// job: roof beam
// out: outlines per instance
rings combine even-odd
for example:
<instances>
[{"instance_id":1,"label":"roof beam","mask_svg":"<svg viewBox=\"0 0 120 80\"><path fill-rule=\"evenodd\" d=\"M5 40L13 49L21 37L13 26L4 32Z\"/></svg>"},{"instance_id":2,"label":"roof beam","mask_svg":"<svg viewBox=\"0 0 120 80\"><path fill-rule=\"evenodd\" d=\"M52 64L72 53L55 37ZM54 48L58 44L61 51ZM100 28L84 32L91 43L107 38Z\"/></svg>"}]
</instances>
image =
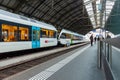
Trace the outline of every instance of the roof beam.
<instances>
[{"instance_id":1,"label":"roof beam","mask_svg":"<svg viewBox=\"0 0 120 80\"><path fill-rule=\"evenodd\" d=\"M18 3L17 7L15 7L13 11L14 13L18 13L19 11L19 10L23 4L27 3L27 1L25 0L19 0L19 5Z\"/></svg>"},{"instance_id":2,"label":"roof beam","mask_svg":"<svg viewBox=\"0 0 120 80\"><path fill-rule=\"evenodd\" d=\"M48 9L45 13L41 18L45 16L51 9ZM54 6L57 5L62 1L64 0L59 0L58 2L54 4Z\"/></svg>"},{"instance_id":3,"label":"roof beam","mask_svg":"<svg viewBox=\"0 0 120 80\"><path fill-rule=\"evenodd\" d=\"M41 0L43 1L39 0L40 2L39 3L30 14L33 15L33 14L38 8L41 4L45 2L45 0Z\"/></svg>"},{"instance_id":4,"label":"roof beam","mask_svg":"<svg viewBox=\"0 0 120 80\"><path fill-rule=\"evenodd\" d=\"M60 7L62 8L58 11L57 11L55 15L51 16L50 20L55 16L61 12L62 10L67 9L65 8L75 3L77 2L75 1L74 1L70 3L69 4L63 7ZM65 11L68 12L70 11ZM78 1L80 0L76 0ZM70 8L70 10L71 10L71 9Z\"/></svg>"},{"instance_id":5,"label":"roof beam","mask_svg":"<svg viewBox=\"0 0 120 80\"><path fill-rule=\"evenodd\" d=\"M68 19L64 21L64 25L63 25L64 27L67 23L71 23L72 21L77 19L77 17L83 17L79 14L81 13L77 13L72 16L68 18L66 18Z\"/></svg>"},{"instance_id":6,"label":"roof beam","mask_svg":"<svg viewBox=\"0 0 120 80\"><path fill-rule=\"evenodd\" d=\"M63 22L65 19L67 19L72 16L73 14L75 15L76 14L79 13L81 15L80 13L82 13L82 12L80 12L81 9L78 9L78 10L77 9L74 9L72 12L72 13L68 13L68 15L67 16L63 16L63 18L60 19L59 21ZM57 22L54 22L57 23ZM78 11L79 11L79 12Z\"/></svg>"},{"instance_id":7,"label":"roof beam","mask_svg":"<svg viewBox=\"0 0 120 80\"><path fill-rule=\"evenodd\" d=\"M71 13L72 12L73 12L77 9L79 9L77 8L81 6L79 5L77 5L77 6L71 9L63 14L57 19L56 19L55 23L57 23L57 21L60 21L65 18L66 15ZM80 9L82 9L81 7Z\"/></svg>"},{"instance_id":8,"label":"roof beam","mask_svg":"<svg viewBox=\"0 0 120 80\"><path fill-rule=\"evenodd\" d=\"M0 3L0 6L7 8L9 11L9 9L13 11L15 9L10 7L9 7Z\"/></svg>"}]
</instances>

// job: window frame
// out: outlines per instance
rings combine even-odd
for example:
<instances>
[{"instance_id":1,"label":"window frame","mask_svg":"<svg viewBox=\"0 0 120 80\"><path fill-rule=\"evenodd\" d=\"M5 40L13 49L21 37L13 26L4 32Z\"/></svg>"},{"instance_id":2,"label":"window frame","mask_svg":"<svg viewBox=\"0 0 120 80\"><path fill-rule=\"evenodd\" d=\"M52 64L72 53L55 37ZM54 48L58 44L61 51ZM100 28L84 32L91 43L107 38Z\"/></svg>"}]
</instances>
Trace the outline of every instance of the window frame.
<instances>
[{"instance_id":1,"label":"window frame","mask_svg":"<svg viewBox=\"0 0 120 80\"><path fill-rule=\"evenodd\" d=\"M52 38L57 38L57 31L48 29L42 28L40 30L40 38ZM44 37L43 37L42 30L47 30L48 31L48 35L47 35ZM51 37L50 36L50 31L53 31L53 36Z\"/></svg>"},{"instance_id":2,"label":"window frame","mask_svg":"<svg viewBox=\"0 0 120 80\"><path fill-rule=\"evenodd\" d=\"M18 30L18 41L31 41L32 39L31 37L32 33L31 35L31 30L30 26L23 25L19 25ZM24 28L28 28L28 40L20 40L19 31L20 27ZM32 27L32 26L31 25L31 27Z\"/></svg>"},{"instance_id":3,"label":"window frame","mask_svg":"<svg viewBox=\"0 0 120 80\"><path fill-rule=\"evenodd\" d=\"M8 27L15 27L17 30L14 30L14 37L15 37L15 31L16 31L16 37L15 40L12 41L12 40L11 41L3 41L2 38L4 38L1 36L1 40L2 42L15 42L18 41L18 26L17 25L6 24L6 23L3 23L1 24L1 32L4 32L2 31L3 29L2 28L3 26L2 25L7 25ZM8 34L8 37L10 37L10 35ZM10 32L11 33L11 32ZM2 34L1 34L2 35Z\"/></svg>"},{"instance_id":4,"label":"window frame","mask_svg":"<svg viewBox=\"0 0 120 80\"><path fill-rule=\"evenodd\" d=\"M31 41L32 40L31 35L32 30L31 32L31 30L32 26L21 24L13 22L2 20L0 20L0 42L5 42L3 41L2 40L2 24L14 26L17 26L17 40L15 41L9 41L12 42L18 42L22 40L19 40L19 27L24 27L29 29L29 39L26 41Z\"/></svg>"}]
</instances>

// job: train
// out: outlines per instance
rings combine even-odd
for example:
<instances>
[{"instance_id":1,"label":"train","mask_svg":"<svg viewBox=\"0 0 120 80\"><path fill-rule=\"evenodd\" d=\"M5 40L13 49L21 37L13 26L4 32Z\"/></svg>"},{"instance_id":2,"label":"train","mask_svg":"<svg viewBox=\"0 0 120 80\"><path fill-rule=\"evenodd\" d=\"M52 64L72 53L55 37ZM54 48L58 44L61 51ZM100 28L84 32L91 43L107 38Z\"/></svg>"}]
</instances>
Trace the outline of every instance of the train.
<instances>
[{"instance_id":1,"label":"train","mask_svg":"<svg viewBox=\"0 0 120 80\"><path fill-rule=\"evenodd\" d=\"M59 35L58 39L58 43L62 45L71 46L69 45L74 44L84 42L84 36L80 34L74 32L64 29L62 29Z\"/></svg>"},{"instance_id":2,"label":"train","mask_svg":"<svg viewBox=\"0 0 120 80\"><path fill-rule=\"evenodd\" d=\"M42 48L46 47L57 46L59 42L60 44L70 46L71 44L78 43L82 41L84 36L77 33L72 32L68 30L62 29L58 37L58 31L55 27L55 26L42 22L20 15L9 12L8 11L0 10L0 41L0 53L3 53L17 51L33 49Z\"/></svg>"}]
</instances>

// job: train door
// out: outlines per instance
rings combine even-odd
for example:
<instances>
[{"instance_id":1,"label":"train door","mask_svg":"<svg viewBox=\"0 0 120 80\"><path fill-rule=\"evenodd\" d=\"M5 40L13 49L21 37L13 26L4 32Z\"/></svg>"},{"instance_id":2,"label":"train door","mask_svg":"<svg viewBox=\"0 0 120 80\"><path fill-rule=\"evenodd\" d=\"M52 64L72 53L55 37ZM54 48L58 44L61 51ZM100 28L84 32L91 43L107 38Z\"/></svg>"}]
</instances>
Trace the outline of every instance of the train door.
<instances>
[{"instance_id":1,"label":"train door","mask_svg":"<svg viewBox=\"0 0 120 80\"><path fill-rule=\"evenodd\" d=\"M32 48L40 48L40 28L33 26L32 27Z\"/></svg>"}]
</instances>

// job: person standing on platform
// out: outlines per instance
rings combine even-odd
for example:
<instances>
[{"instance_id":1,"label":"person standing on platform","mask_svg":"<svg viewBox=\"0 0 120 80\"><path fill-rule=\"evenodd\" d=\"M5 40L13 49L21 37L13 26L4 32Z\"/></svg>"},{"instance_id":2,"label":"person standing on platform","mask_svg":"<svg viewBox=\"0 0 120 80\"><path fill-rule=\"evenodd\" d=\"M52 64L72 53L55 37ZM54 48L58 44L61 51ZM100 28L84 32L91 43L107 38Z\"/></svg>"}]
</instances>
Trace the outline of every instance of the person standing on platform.
<instances>
[{"instance_id":1,"label":"person standing on platform","mask_svg":"<svg viewBox=\"0 0 120 80\"><path fill-rule=\"evenodd\" d=\"M94 41L96 44L96 38L95 36Z\"/></svg>"},{"instance_id":2,"label":"person standing on platform","mask_svg":"<svg viewBox=\"0 0 120 80\"><path fill-rule=\"evenodd\" d=\"M100 39L100 37L98 35L97 41L101 40Z\"/></svg>"},{"instance_id":3,"label":"person standing on platform","mask_svg":"<svg viewBox=\"0 0 120 80\"><path fill-rule=\"evenodd\" d=\"M93 33L90 37L91 46L93 46Z\"/></svg>"}]
</instances>

